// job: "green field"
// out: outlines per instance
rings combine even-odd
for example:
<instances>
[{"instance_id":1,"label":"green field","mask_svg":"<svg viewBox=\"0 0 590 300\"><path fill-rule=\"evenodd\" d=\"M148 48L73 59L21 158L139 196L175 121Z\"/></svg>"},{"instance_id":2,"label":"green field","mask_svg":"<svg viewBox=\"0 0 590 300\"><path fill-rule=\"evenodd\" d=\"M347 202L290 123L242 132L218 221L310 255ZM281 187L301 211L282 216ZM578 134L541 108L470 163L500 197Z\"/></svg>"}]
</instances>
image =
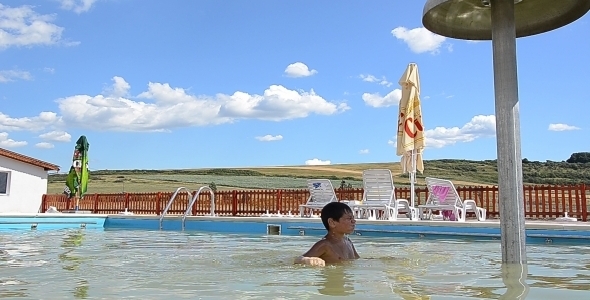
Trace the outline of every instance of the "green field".
<instances>
[{"instance_id":1,"label":"green field","mask_svg":"<svg viewBox=\"0 0 590 300\"><path fill-rule=\"evenodd\" d=\"M401 174L401 167L399 163L366 163L364 164L345 164L321 166L302 166L224 169L143 170L100 170L91 172L88 193L152 192L165 191L173 191L182 185L194 190L203 185L215 184L218 190L237 189L282 189L305 188L306 178L326 178L331 179L335 188L339 187L342 181L353 187L362 187L362 171L366 169L385 168L391 170L397 187L409 186L408 174ZM457 185L497 185L496 160L476 161L444 159L424 161L425 169L424 174L418 174L418 186L423 185L425 176L450 179ZM525 184L576 184L583 183L590 184L590 163L537 162L525 160L523 164L523 176ZM65 174L49 175L48 193L53 194L63 193Z\"/></svg>"}]
</instances>

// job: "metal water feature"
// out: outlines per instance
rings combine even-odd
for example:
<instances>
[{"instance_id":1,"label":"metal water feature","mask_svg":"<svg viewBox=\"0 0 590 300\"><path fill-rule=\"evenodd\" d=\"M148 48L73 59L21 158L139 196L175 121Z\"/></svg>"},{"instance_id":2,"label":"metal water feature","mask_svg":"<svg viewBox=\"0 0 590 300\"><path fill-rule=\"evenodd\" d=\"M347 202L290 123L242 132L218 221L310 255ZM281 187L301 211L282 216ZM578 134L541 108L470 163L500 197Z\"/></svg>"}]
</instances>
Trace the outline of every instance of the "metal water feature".
<instances>
[{"instance_id":1,"label":"metal water feature","mask_svg":"<svg viewBox=\"0 0 590 300\"><path fill-rule=\"evenodd\" d=\"M538 34L556 29L577 20L590 10L590 0L438 0L428 0L424 6L422 22L427 29L434 33L453 38L471 40L492 40L494 75L495 106L497 141L499 204L501 226L502 262L507 263L525 263L526 259L523 186L517 75L516 52L516 38Z\"/></svg>"}]
</instances>

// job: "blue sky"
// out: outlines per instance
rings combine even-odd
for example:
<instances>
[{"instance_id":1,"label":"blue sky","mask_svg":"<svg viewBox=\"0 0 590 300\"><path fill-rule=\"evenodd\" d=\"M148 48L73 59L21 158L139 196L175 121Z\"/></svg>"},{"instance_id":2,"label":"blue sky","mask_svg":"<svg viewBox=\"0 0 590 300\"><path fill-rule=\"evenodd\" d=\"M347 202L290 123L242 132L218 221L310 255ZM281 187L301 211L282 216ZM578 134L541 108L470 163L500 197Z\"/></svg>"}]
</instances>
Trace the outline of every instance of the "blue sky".
<instances>
[{"instance_id":1,"label":"blue sky","mask_svg":"<svg viewBox=\"0 0 590 300\"><path fill-rule=\"evenodd\" d=\"M338 1L275 1L269 0L233 1L53 0L0 0L0 147L60 165L63 171L69 170L74 144L80 135L86 135L90 144L90 169L158 169L389 162L399 162L394 148L400 92L399 80L409 62L417 63L420 73L422 109L426 140L424 160L448 158L479 160L496 158L492 54L491 41L476 42L445 38L425 30L420 22L425 1ZM517 43L522 155L530 160L565 160L574 152L590 151L590 83L590 18L588 14L571 24L544 34L518 39Z\"/></svg>"}]
</instances>

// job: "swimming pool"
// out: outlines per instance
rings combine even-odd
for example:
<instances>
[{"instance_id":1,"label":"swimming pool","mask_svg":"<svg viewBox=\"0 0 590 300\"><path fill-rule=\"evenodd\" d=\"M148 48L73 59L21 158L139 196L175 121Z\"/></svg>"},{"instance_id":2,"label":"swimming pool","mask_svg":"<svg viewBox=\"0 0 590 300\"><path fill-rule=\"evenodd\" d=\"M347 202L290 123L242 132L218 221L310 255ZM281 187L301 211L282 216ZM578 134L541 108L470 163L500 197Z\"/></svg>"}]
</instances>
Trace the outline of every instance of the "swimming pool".
<instances>
[{"instance_id":1,"label":"swimming pool","mask_svg":"<svg viewBox=\"0 0 590 300\"><path fill-rule=\"evenodd\" d=\"M0 298L27 299L321 299L336 295L347 295L353 298L396 299L498 299L509 293L506 299L517 299L514 295L528 295L526 299L588 299L590 293L590 247L583 245L528 245L528 260L526 284L519 283L520 274L512 268L509 277L501 271L500 243L496 241L429 240L419 239L351 236L362 258L347 265L323 268L293 266L292 259L306 250L319 236L313 236L216 233L197 231L117 230L60 229L40 231L0 231Z\"/></svg>"}]
</instances>

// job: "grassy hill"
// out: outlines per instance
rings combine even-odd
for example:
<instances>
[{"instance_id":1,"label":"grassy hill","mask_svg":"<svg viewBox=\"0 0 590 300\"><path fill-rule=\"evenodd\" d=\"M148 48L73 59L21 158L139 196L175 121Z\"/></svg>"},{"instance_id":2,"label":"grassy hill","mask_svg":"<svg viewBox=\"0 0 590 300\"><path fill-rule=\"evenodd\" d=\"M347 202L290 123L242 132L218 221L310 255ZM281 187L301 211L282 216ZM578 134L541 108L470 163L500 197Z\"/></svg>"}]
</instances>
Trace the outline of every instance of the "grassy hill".
<instances>
[{"instance_id":1,"label":"grassy hill","mask_svg":"<svg viewBox=\"0 0 590 300\"><path fill-rule=\"evenodd\" d=\"M100 170L91 172L88 193L148 192L165 191L173 191L181 185L194 189L214 182L219 190L234 189L244 189L305 188L305 180L311 178L329 178L337 188L343 180L354 187L362 187L362 171L366 169L382 168L391 169L397 186L409 185L408 174L401 174L401 165L397 163L388 163L343 164L320 166L288 166L280 167L200 169L160 170ZM438 177L452 180L456 185L497 185L497 168L495 160L478 161L444 159L424 161L425 170L423 174L418 174L418 185L424 185L424 177ZM523 165L523 179L526 184L574 184L583 183L590 184L590 163L539 162L524 160ZM49 175L48 193L53 194L63 192L65 174Z\"/></svg>"}]
</instances>

